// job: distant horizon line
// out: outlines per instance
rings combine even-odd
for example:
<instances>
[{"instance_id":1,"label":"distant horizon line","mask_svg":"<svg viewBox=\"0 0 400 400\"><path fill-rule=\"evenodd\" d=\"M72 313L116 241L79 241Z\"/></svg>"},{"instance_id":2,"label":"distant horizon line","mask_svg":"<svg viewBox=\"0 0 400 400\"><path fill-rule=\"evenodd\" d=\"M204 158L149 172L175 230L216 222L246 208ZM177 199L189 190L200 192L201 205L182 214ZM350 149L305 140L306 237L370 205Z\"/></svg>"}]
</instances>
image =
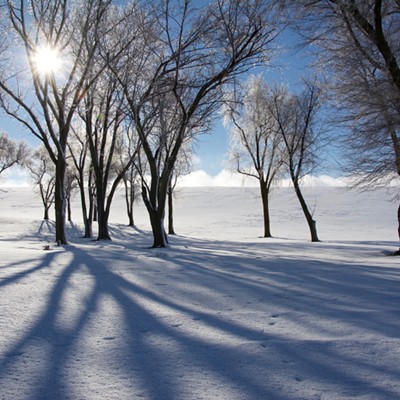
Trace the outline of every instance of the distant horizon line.
<instances>
[{"instance_id":1,"label":"distant horizon line","mask_svg":"<svg viewBox=\"0 0 400 400\"><path fill-rule=\"evenodd\" d=\"M197 169L186 175L180 176L177 183L177 187L259 187L259 183L257 179L224 169L213 176L202 169ZM31 180L28 172L20 167L5 171L0 177L0 188L25 187L33 187L35 186ZM349 187L352 179L344 177L334 177L324 174L319 175L310 175L303 177L301 187ZM289 178L277 180L273 187L291 187L292 184Z\"/></svg>"}]
</instances>

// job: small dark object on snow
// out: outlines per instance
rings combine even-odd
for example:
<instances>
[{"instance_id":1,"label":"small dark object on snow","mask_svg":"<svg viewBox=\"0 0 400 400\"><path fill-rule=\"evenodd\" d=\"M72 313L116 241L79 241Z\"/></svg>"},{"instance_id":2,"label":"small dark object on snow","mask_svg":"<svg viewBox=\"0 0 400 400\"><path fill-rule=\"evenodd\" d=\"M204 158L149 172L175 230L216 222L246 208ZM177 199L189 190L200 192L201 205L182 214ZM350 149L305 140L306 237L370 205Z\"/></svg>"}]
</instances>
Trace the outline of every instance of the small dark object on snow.
<instances>
[{"instance_id":1,"label":"small dark object on snow","mask_svg":"<svg viewBox=\"0 0 400 400\"><path fill-rule=\"evenodd\" d=\"M399 250L392 252L394 251L384 251L383 253L388 256L400 256L400 248Z\"/></svg>"}]
</instances>

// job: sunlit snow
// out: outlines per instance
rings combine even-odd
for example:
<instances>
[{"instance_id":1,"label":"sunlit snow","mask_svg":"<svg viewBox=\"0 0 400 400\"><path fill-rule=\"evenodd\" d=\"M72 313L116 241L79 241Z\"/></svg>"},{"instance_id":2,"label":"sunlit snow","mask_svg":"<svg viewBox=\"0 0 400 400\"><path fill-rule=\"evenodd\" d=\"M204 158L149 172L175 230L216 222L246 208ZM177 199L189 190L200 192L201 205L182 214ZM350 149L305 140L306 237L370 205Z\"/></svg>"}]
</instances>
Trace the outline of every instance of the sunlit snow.
<instances>
[{"instance_id":1,"label":"sunlit snow","mask_svg":"<svg viewBox=\"0 0 400 400\"><path fill-rule=\"evenodd\" d=\"M394 194L383 191L361 193L333 187L305 189L306 196L313 209L321 242L312 244L309 240L307 227L291 188L276 189L271 198L272 239L261 238L262 229L261 206L257 188L234 188L204 187L178 189L175 201L175 229L179 236L171 237L169 249L148 249L152 242L146 213L141 202L135 208L136 228L128 228L123 193L118 192L111 215L112 242L98 242L82 238L78 195L73 204L73 223L69 225L70 246L62 247L53 246L54 223L41 221L43 211L38 197L31 188L13 188L0 193L0 399L11 400L81 399L210 400L287 400L334 399L391 400L400 398L400 259L383 254L398 249L396 217L397 204L389 201ZM50 242L50 251L42 250Z\"/></svg>"}]
</instances>

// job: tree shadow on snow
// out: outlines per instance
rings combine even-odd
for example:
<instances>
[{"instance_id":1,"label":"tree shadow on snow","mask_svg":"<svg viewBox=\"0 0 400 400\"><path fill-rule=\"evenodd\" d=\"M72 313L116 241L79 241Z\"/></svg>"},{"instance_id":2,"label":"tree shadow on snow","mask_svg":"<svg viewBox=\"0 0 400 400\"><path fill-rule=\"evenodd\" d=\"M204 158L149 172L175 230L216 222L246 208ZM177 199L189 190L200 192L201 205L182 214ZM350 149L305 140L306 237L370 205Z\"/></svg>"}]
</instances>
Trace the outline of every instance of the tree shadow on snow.
<instances>
[{"instance_id":1,"label":"tree shadow on snow","mask_svg":"<svg viewBox=\"0 0 400 400\"><path fill-rule=\"evenodd\" d=\"M283 256L279 244L272 245L269 252L254 244L200 241L180 237L174 239L175 247L167 250L150 250L139 247L147 238L140 237L136 245L130 246L123 241L101 244L78 241L61 252L44 253L37 265L19 274L11 274L0 281L0 290L17 290L21 279L54 279L34 319L20 332L14 332L0 354L0 394L7 399L112 399L140 398L152 400L229 399L263 399L286 400L318 398L325 394L343 398L363 395L367 398L392 399L400 395L398 363L384 363L392 348L373 343L368 339L381 338L387 342L400 339L400 323L398 282L400 277L398 269L353 264L342 265L305 257L301 260ZM353 337L353 332L365 334L365 338ZM375 351L378 357L370 357L368 351Z\"/></svg>"}]
</instances>

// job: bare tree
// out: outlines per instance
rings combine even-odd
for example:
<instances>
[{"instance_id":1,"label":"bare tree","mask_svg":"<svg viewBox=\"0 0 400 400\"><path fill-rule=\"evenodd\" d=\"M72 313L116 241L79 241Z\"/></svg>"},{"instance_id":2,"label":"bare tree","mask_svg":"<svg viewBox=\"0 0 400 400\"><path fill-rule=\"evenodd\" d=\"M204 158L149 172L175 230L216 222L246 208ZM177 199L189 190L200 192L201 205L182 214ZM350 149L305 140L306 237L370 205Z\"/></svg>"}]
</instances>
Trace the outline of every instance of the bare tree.
<instances>
[{"instance_id":1,"label":"bare tree","mask_svg":"<svg viewBox=\"0 0 400 400\"><path fill-rule=\"evenodd\" d=\"M271 1L219 0L199 8L194 6L194 1L153 1L143 14L141 22L141 40L137 40L125 57L127 69L123 70L113 67L123 87L127 105L132 119L135 123L151 177L149 182L143 181L142 191L143 199L149 213L153 234L153 247L166 247L167 241L164 226L164 220L167 194L175 163L182 146L190 137L204 131L213 114L220 107L223 96L222 88L253 66L266 61L271 54L271 44L277 33ZM170 111L168 129L161 122Z\"/></svg>"},{"instance_id":2,"label":"bare tree","mask_svg":"<svg viewBox=\"0 0 400 400\"><path fill-rule=\"evenodd\" d=\"M135 166L132 164L128 170L123 177L123 180L125 192L125 200L128 218L128 226L135 226L133 209L135 201L137 200L138 194L140 191L140 185L138 180L139 176L138 172Z\"/></svg>"},{"instance_id":3,"label":"bare tree","mask_svg":"<svg viewBox=\"0 0 400 400\"><path fill-rule=\"evenodd\" d=\"M178 158L175 164L167 194L168 208L168 235L176 235L174 224L174 196L176 195L176 191L175 191L178 181L181 176L189 174L191 171L191 158L192 152L190 147L193 143L189 142L183 146L181 150Z\"/></svg>"},{"instance_id":4,"label":"bare tree","mask_svg":"<svg viewBox=\"0 0 400 400\"><path fill-rule=\"evenodd\" d=\"M123 148L123 137L125 133L125 114L122 95L120 97L118 81L114 75L104 74L92 88L88 91L84 100L82 110L79 114L85 125L95 182L97 206L98 240L110 240L108 222L113 198L116 190L135 160L137 149L123 159L119 156Z\"/></svg>"},{"instance_id":5,"label":"bare tree","mask_svg":"<svg viewBox=\"0 0 400 400\"><path fill-rule=\"evenodd\" d=\"M72 133L68 145L70 162L74 165L75 178L79 189L82 215L84 226L84 238L92 238L93 234L92 224L93 226L94 215L95 189L93 181L93 169L91 166L91 161L88 149L88 142L86 138L86 134L84 125L75 122L73 126Z\"/></svg>"},{"instance_id":6,"label":"bare tree","mask_svg":"<svg viewBox=\"0 0 400 400\"><path fill-rule=\"evenodd\" d=\"M78 3L65 0L57 0L45 3L40 0L22 0L16 1L6 0L5 5L7 11L2 21L8 31L8 52L3 52L0 68L0 102L6 112L21 123L43 143L56 167L55 194L56 226L56 241L60 244L67 244L65 225L66 200L65 187L66 155L67 144L73 118L77 108L103 67L95 57L99 39L104 31L113 28L104 24L104 16L111 1L93 0ZM23 50L27 58L19 65L15 62L15 51Z\"/></svg>"},{"instance_id":7,"label":"bare tree","mask_svg":"<svg viewBox=\"0 0 400 400\"><path fill-rule=\"evenodd\" d=\"M303 90L298 94L292 94L283 86L273 88L269 91L268 102L268 112L272 115L276 122L278 132L282 137L285 150L285 156L284 161L296 194L309 227L312 242L318 242L316 223L304 197L301 187L301 182L303 177L310 174L318 164L318 158L317 153L323 145L323 141L321 135L323 131L317 117L321 106L321 90L315 82L305 81Z\"/></svg>"},{"instance_id":8,"label":"bare tree","mask_svg":"<svg viewBox=\"0 0 400 400\"><path fill-rule=\"evenodd\" d=\"M34 185L38 187L44 210L44 220L49 220L49 210L54 203L55 181L55 166L46 149L42 146L36 150L25 164L30 172Z\"/></svg>"},{"instance_id":9,"label":"bare tree","mask_svg":"<svg viewBox=\"0 0 400 400\"><path fill-rule=\"evenodd\" d=\"M116 170L119 175L122 170L122 179L125 191L125 200L128 218L128 226L135 226L133 210L134 204L140 192L140 178L138 168L139 164L140 142L134 126L127 118L124 122L125 124L123 129L124 133L121 137L122 141L117 149ZM129 167L125 168L128 163Z\"/></svg>"},{"instance_id":10,"label":"bare tree","mask_svg":"<svg viewBox=\"0 0 400 400\"><path fill-rule=\"evenodd\" d=\"M7 134L1 131L0 136L0 174L9 168L17 164L22 164L28 156L29 152L28 148L24 142L17 142L9 138Z\"/></svg>"},{"instance_id":11,"label":"bare tree","mask_svg":"<svg viewBox=\"0 0 400 400\"><path fill-rule=\"evenodd\" d=\"M346 136L345 142L349 147L349 156L348 171L354 177L356 186L373 187L379 184L384 185L400 174L400 46L400 5L399 1L383 0L368 0L364 1L344 0L320 0L311 2L303 1L288 1L297 10L300 21L298 27L306 38L320 49L319 56L320 65L330 72L335 100L342 115L342 120L350 129L350 134ZM399 208L399 238L400 236L400 206Z\"/></svg>"},{"instance_id":12,"label":"bare tree","mask_svg":"<svg viewBox=\"0 0 400 400\"><path fill-rule=\"evenodd\" d=\"M261 76L251 76L241 91L237 87L232 99L226 105L225 114L227 123L230 128L230 158L238 173L257 179L259 183L263 208L264 232L264 237L272 237L270 223L270 213L269 208L271 188L282 170L285 154L283 150L283 142L282 137L278 132L276 120L268 109L269 104L267 84Z\"/></svg>"},{"instance_id":13,"label":"bare tree","mask_svg":"<svg viewBox=\"0 0 400 400\"><path fill-rule=\"evenodd\" d=\"M68 222L72 222L72 212L71 201L73 196L75 192L79 186L77 180L75 170L69 166L68 166L66 171L65 180L65 188L67 204L67 218Z\"/></svg>"}]
</instances>

